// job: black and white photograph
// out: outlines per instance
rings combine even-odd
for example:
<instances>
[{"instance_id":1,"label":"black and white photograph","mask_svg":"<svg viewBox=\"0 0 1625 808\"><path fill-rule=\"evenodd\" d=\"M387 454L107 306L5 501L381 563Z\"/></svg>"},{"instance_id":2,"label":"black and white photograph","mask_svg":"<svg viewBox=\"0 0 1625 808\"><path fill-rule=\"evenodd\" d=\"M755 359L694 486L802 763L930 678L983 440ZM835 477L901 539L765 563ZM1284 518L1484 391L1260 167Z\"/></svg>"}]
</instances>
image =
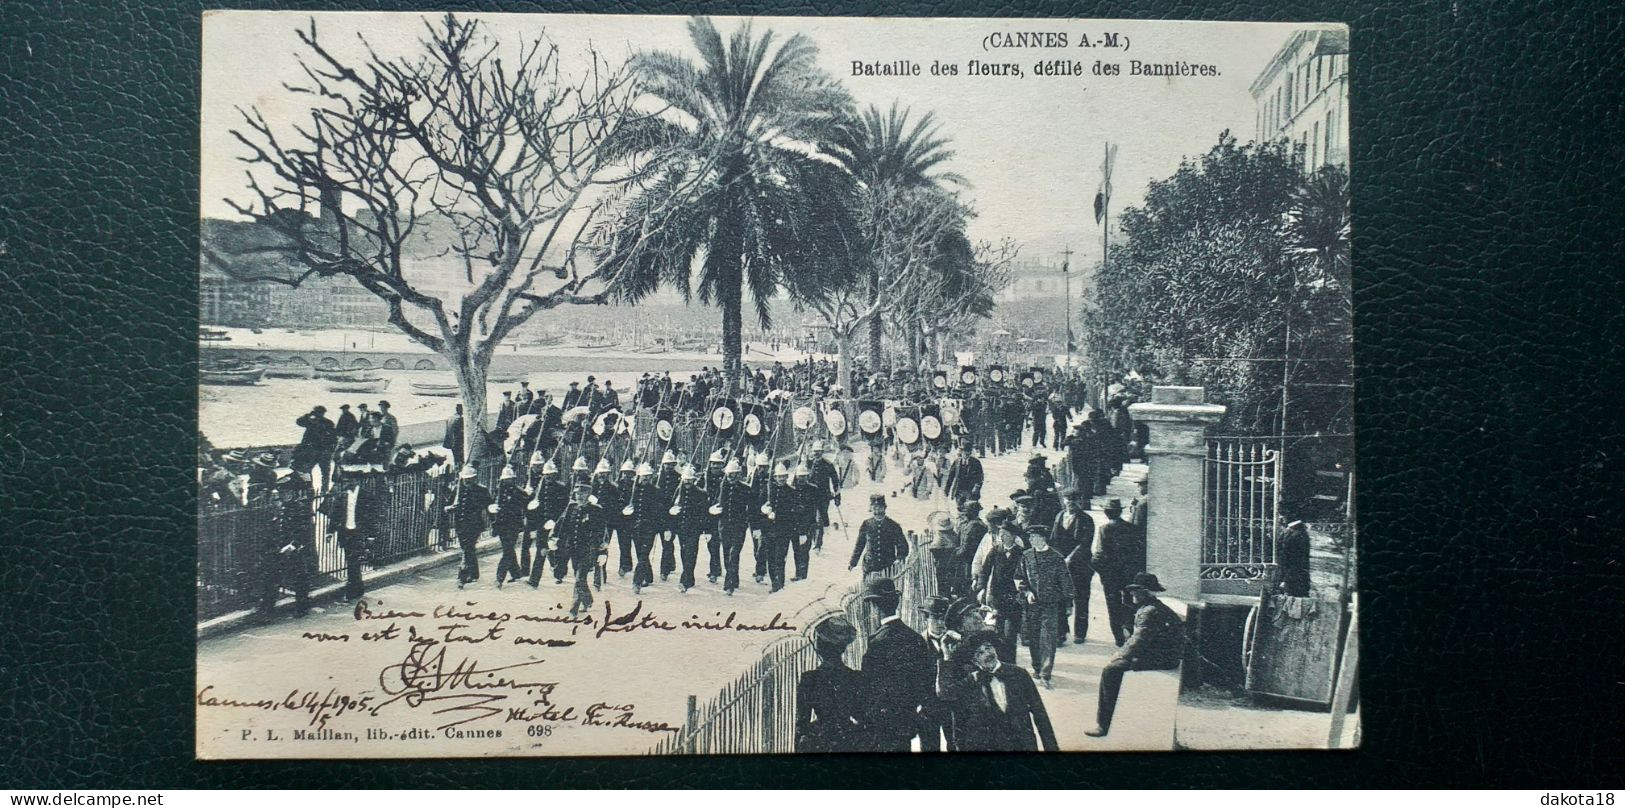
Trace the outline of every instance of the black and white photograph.
<instances>
[{"instance_id":1,"label":"black and white photograph","mask_svg":"<svg viewBox=\"0 0 1625 808\"><path fill-rule=\"evenodd\" d=\"M1351 749L1361 746L1347 25L1128 20L208 11L202 13L198 376L195 754L200 760L259 759Z\"/></svg>"}]
</instances>

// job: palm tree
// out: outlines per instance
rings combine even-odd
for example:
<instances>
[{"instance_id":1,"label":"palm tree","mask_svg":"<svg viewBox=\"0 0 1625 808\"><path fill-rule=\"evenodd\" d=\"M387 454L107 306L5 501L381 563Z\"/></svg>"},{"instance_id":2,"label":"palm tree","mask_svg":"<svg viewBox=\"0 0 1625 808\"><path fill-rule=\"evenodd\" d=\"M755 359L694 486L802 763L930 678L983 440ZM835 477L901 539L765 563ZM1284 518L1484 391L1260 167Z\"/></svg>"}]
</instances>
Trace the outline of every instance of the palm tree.
<instances>
[{"instance_id":1,"label":"palm tree","mask_svg":"<svg viewBox=\"0 0 1625 808\"><path fill-rule=\"evenodd\" d=\"M694 18L687 25L700 60L664 52L641 53L632 62L647 97L664 107L648 125L628 130L636 140L626 148L645 158L642 178L601 233L599 261L608 265L613 295L626 302L636 301L665 285L678 289L687 302L696 289L701 302L718 304L722 311L724 370L734 378L741 368L743 289L748 286L761 327L771 327L770 301L783 289L796 304L817 300L835 285L852 282L850 176L824 152L828 139L851 114L852 103L844 88L816 65L817 49L810 39L796 34L775 49L772 30L757 37L746 21L726 41L708 18Z\"/></svg>"},{"instance_id":2,"label":"palm tree","mask_svg":"<svg viewBox=\"0 0 1625 808\"><path fill-rule=\"evenodd\" d=\"M896 102L883 114L879 107L871 105L862 115L841 128L834 142L842 162L856 180L871 188L890 186L899 191L969 185L960 174L938 170L954 156L947 139L940 136L940 126L933 112L928 111L910 124L911 108L898 108ZM884 326L882 318L874 315L869 323L869 361L872 368L878 365ZM882 287L877 268L870 265L865 272L872 304ZM876 194L869 198L884 199L886 194Z\"/></svg>"}]
</instances>

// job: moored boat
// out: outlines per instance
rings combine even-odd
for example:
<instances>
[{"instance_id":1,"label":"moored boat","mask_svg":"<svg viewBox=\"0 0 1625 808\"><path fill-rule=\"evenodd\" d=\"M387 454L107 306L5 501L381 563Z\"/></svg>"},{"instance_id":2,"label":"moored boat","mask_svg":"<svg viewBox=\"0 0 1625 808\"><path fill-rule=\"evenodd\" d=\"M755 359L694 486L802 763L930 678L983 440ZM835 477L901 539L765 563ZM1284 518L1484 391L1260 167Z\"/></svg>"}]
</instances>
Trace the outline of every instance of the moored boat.
<instances>
[{"instance_id":1,"label":"moored boat","mask_svg":"<svg viewBox=\"0 0 1625 808\"><path fill-rule=\"evenodd\" d=\"M327 381L340 381L349 382L370 381L379 378L376 370L369 368L364 368L347 370L320 368L315 368L313 372L314 376Z\"/></svg>"},{"instance_id":2,"label":"moored boat","mask_svg":"<svg viewBox=\"0 0 1625 808\"><path fill-rule=\"evenodd\" d=\"M259 368L247 368L245 369L200 369L200 379L203 384L210 385L251 385L258 384L266 370Z\"/></svg>"},{"instance_id":3,"label":"moored boat","mask_svg":"<svg viewBox=\"0 0 1625 808\"><path fill-rule=\"evenodd\" d=\"M389 384L389 380L381 377L375 377L370 379L348 380L331 380L326 388L329 392L340 393L379 393L385 391Z\"/></svg>"},{"instance_id":4,"label":"moored boat","mask_svg":"<svg viewBox=\"0 0 1625 808\"><path fill-rule=\"evenodd\" d=\"M460 395L460 388L455 384L450 384L415 382L410 382L412 392L417 395L439 397L452 397Z\"/></svg>"},{"instance_id":5,"label":"moored boat","mask_svg":"<svg viewBox=\"0 0 1625 808\"><path fill-rule=\"evenodd\" d=\"M265 377L281 379L311 379L315 377L315 372L313 367L309 365L282 364L265 367Z\"/></svg>"}]
</instances>

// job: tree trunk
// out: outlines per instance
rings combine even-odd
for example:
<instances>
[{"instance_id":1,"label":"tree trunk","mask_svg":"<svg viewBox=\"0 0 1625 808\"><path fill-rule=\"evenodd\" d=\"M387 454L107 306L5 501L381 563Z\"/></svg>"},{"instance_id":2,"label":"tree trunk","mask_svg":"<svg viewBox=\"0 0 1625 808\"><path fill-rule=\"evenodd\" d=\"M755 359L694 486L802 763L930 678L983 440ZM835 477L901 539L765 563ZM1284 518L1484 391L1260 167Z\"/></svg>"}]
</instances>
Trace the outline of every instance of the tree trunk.
<instances>
[{"instance_id":1,"label":"tree trunk","mask_svg":"<svg viewBox=\"0 0 1625 808\"><path fill-rule=\"evenodd\" d=\"M459 387L464 410L464 446L465 462L480 468L487 456L486 438L488 413L487 396L487 367L485 363L479 363L469 351L457 351L445 357L452 363L454 375Z\"/></svg>"},{"instance_id":2,"label":"tree trunk","mask_svg":"<svg viewBox=\"0 0 1625 808\"><path fill-rule=\"evenodd\" d=\"M872 316L868 324L868 347L869 351L868 366L872 372L878 372L881 365L881 356L884 325L880 316L877 314ZM879 297L879 279L871 274L869 281L869 301L871 308Z\"/></svg>"},{"instance_id":3,"label":"tree trunk","mask_svg":"<svg viewBox=\"0 0 1625 808\"><path fill-rule=\"evenodd\" d=\"M733 272L724 273L720 287L720 301L722 312L722 350L724 374L729 380L736 383L742 380L742 270L735 257Z\"/></svg>"},{"instance_id":4,"label":"tree trunk","mask_svg":"<svg viewBox=\"0 0 1625 808\"><path fill-rule=\"evenodd\" d=\"M851 355L853 347L853 332L838 330L833 331L837 347L837 382L840 386L844 396L850 396L852 392L852 376Z\"/></svg>"}]
</instances>

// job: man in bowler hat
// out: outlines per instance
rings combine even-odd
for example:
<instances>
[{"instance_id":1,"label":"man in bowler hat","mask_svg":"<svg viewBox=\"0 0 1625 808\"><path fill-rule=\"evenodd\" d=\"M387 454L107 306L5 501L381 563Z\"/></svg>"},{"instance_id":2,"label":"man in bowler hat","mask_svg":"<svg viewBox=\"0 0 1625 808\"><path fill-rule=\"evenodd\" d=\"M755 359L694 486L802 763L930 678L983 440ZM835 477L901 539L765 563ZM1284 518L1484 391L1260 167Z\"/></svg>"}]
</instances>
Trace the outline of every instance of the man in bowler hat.
<instances>
[{"instance_id":1,"label":"man in bowler hat","mask_svg":"<svg viewBox=\"0 0 1625 808\"><path fill-rule=\"evenodd\" d=\"M892 578L877 577L866 581L862 599L880 626L869 637L861 668L867 681L868 717L866 721L875 752L909 752L914 738L922 737L922 751L938 751L934 732L926 733L927 720L923 714L934 700L935 656L924 638L901 621L898 612L901 596Z\"/></svg>"}]
</instances>

